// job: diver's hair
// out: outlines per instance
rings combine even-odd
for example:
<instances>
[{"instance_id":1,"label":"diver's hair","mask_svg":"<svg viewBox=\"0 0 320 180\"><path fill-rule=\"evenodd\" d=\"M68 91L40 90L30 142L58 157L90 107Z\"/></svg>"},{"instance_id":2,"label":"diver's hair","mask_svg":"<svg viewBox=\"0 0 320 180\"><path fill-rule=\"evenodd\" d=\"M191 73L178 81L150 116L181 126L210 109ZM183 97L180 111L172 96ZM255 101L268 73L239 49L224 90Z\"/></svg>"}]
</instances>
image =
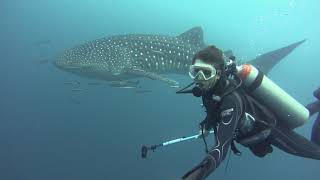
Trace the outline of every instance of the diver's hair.
<instances>
[{"instance_id":1,"label":"diver's hair","mask_svg":"<svg viewBox=\"0 0 320 180\"><path fill-rule=\"evenodd\" d=\"M219 49L213 45L212 45L196 53L192 60L192 64L194 64L196 59L200 59L204 62L206 63L213 64L215 67L221 69L219 70L223 70L225 66L225 61L223 56L223 52Z\"/></svg>"}]
</instances>

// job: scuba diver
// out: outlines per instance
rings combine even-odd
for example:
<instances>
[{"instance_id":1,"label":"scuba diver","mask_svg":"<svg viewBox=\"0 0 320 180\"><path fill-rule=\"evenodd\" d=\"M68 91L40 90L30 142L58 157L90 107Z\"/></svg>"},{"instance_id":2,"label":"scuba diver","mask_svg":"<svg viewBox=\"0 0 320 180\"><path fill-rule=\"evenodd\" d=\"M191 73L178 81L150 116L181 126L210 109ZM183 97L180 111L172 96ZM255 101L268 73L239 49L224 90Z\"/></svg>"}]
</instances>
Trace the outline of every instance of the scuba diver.
<instances>
[{"instance_id":1,"label":"scuba diver","mask_svg":"<svg viewBox=\"0 0 320 180\"><path fill-rule=\"evenodd\" d=\"M215 146L210 149L206 148L206 157L196 166L185 174L182 178L184 180L202 180L209 176L221 163L225 159L230 147L235 154L240 155L241 153L237 148L235 142L240 144L250 149L253 154L259 157L263 157L272 152L274 147L276 147L290 154L302 157L320 160L320 116L319 114L312 128L311 141L295 132L294 128L301 126L313 115L320 111L320 88L315 91L314 95L318 100L305 106L303 106L270 80L263 73L253 66L247 64L240 66L236 66L235 57L226 58L221 50L213 46L209 46L196 54L193 58L189 73L194 82L195 86L190 90L190 85L176 93L193 93L194 96L201 97L207 114L205 118L200 124L200 132L206 145L205 137L210 130L214 130L215 138Z\"/></svg>"}]
</instances>

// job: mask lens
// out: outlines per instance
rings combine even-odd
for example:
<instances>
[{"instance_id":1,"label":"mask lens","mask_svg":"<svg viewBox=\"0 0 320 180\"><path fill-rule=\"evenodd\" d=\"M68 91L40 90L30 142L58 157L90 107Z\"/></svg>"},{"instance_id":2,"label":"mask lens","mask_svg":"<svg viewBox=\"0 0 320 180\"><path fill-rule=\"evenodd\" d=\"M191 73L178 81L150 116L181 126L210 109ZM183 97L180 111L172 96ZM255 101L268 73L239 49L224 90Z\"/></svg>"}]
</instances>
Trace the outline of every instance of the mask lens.
<instances>
[{"instance_id":1,"label":"mask lens","mask_svg":"<svg viewBox=\"0 0 320 180\"><path fill-rule=\"evenodd\" d=\"M195 79L195 78L199 79L199 78L203 80L207 80L214 77L216 74L216 69L211 65L206 64L202 63L204 64L199 64L191 65L190 68L189 74L191 78ZM201 77L203 78L200 78Z\"/></svg>"},{"instance_id":2,"label":"mask lens","mask_svg":"<svg viewBox=\"0 0 320 180\"><path fill-rule=\"evenodd\" d=\"M211 71L209 70L203 70L203 72L205 76L206 79L207 77L207 79L211 77Z\"/></svg>"},{"instance_id":3,"label":"mask lens","mask_svg":"<svg viewBox=\"0 0 320 180\"><path fill-rule=\"evenodd\" d=\"M200 69L196 68L195 67L194 71L195 76L198 72L199 74Z\"/></svg>"},{"instance_id":4,"label":"mask lens","mask_svg":"<svg viewBox=\"0 0 320 180\"><path fill-rule=\"evenodd\" d=\"M192 76L190 77L194 79L200 71L200 69L195 66L192 65L190 68L189 75Z\"/></svg>"}]
</instances>

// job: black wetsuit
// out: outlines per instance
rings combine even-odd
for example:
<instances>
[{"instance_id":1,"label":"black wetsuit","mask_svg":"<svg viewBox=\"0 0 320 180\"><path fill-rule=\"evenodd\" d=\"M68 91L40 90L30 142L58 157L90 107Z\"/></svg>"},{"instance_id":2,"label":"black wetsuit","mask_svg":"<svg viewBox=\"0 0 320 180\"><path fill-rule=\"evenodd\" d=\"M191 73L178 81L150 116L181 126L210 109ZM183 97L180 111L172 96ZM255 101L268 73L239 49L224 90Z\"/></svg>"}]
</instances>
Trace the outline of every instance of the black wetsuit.
<instances>
[{"instance_id":1,"label":"black wetsuit","mask_svg":"<svg viewBox=\"0 0 320 180\"><path fill-rule=\"evenodd\" d=\"M184 175L182 179L195 180L201 180L208 176L212 172L216 169L225 158L231 144L234 139L235 132L240 118L243 112L244 105L242 103L241 97L237 91L234 92L226 96L220 101L214 100L213 95L214 93L217 97L222 95L225 90L233 87L231 83L228 85L224 82L220 82L217 89L222 91L210 92L202 96L203 103L206 109L207 115L205 119L201 124L205 124L206 128L214 127L215 133L216 145L208 151L207 156L200 164Z\"/></svg>"},{"instance_id":2,"label":"black wetsuit","mask_svg":"<svg viewBox=\"0 0 320 180\"><path fill-rule=\"evenodd\" d=\"M219 101L218 97L223 95L223 93L235 87L234 81L220 81L215 87L216 91L212 91L202 96L203 103L206 109L207 115L205 119L201 124L205 124L207 129L212 128L215 130L215 135L216 145L210 149L202 162L184 175L181 179L188 180L203 180L218 167L225 158L230 147L234 148L234 141L235 141L247 147L258 157L263 157L267 154L272 152L272 145L276 146L284 151L298 156L316 159L320 159L320 147L298 134L291 130L281 126L275 115L248 94L243 88L239 88L223 98ZM246 112L247 112L254 117L254 123L247 125L243 117ZM255 143L247 143L251 141Z\"/></svg>"}]
</instances>

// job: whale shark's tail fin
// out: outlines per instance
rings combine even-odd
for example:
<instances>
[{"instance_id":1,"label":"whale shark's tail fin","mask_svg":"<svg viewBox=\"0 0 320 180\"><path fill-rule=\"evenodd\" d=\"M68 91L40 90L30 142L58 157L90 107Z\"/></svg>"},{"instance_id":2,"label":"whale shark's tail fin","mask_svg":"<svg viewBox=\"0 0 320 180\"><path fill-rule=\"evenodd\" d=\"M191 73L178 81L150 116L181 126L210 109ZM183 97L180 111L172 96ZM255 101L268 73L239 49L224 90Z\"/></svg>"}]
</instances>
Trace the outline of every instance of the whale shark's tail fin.
<instances>
[{"instance_id":1,"label":"whale shark's tail fin","mask_svg":"<svg viewBox=\"0 0 320 180\"><path fill-rule=\"evenodd\" d=\"M306 39L303 40L295 43L294 43L282 48L266 53L259 56L254 59L247 62L245 62L253 65L258 68L263 72L266 74L268 74L271 69L284 58L290 53L297 47L306 41Z\"/></svg>"}]
</instances>

